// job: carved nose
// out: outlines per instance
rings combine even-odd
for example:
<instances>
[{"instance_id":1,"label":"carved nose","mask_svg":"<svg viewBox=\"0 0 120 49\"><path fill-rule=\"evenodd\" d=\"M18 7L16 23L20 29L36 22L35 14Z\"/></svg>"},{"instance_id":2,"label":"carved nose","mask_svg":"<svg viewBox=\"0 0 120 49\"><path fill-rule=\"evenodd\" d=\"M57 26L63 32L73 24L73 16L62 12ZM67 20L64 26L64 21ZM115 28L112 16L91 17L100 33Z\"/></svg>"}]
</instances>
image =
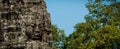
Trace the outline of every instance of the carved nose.
<instances>
[{"instance_id":1,"label":"carved nose","mask_svg":"<svg viewBox=\"0 0 120 49\"><path fill-rule=\"evenodd\" d=\"M36 26L35 31L38 32L39 30L38 26L37 28Z\"/></svg>"}]
</instances>

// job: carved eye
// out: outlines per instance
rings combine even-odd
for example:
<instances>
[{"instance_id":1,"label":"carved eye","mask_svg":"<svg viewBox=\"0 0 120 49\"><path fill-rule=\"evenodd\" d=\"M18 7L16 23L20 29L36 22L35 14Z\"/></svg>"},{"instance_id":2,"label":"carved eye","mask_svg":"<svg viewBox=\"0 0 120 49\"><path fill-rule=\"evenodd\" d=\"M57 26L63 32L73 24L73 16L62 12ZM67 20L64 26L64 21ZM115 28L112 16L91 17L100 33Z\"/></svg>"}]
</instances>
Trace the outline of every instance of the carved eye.
<instances>
[{"instance_id":1,"label":"carved eye","mask_svg":"<svg viewBox=\"0 0 120 49\"><path fill-rule=\"evenodd\" d=\"M42 25L37 26L41 29L42 29Z\"/></svg>"},{"instance_id":2,"label":"carved eye","mask_svg":"<svg viewBox=\"0 0 120 49\"><path fill-rule=\"evenodd\" d=\"M37 26L35 23L34 26Z\"/></svg>"},{"instance_id":3,"label":"carved eye","mask_svg":"<svg viewBox=\"0 0 120 49\"><path fill-rule=\"evenodd\" d=\"M31 24L31 27L34 28L35 27L34 24Z\"/></svg>"},{"instance_id":4,"label":"carved eye","mask_svg":"<svg viewBox=\"0 0 120 49\"><path fill-rule=\"evenodd\" d=\"M36 27L36 24L31 24L31 27L34 28Z\"/></svg>"}]
</instances>

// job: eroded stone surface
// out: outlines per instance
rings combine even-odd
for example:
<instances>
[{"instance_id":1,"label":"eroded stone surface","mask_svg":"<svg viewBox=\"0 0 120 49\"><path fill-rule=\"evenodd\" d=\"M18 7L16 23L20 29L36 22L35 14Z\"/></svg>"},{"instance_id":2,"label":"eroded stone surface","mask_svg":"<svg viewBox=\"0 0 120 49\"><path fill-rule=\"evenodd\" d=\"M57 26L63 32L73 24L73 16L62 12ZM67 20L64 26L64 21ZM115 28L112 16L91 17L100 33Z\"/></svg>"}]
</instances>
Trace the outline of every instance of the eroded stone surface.
<instances>
[{"instance_id":1,"label":"eroded stone surface","mask_svg":"<svg viewBox=\"0 0 120 49\"><path fill-rule=\"evenodd\" d=\"M52 43L51 24L50 14L48 13L46 9L46 5L44 1L45 0L0 0L0 44L1 42L0 47L0 49L54 49L54 47Z\"/></svg>"}]
</instances>

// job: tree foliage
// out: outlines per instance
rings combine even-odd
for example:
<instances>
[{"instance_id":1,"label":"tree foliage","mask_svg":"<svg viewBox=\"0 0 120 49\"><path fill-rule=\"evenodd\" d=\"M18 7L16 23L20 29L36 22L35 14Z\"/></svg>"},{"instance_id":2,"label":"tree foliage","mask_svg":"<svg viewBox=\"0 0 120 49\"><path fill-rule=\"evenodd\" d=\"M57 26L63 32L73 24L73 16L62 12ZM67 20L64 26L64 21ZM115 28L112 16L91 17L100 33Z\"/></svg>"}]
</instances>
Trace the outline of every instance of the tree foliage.
<instances>
[{"instance_id":1,"label":"tree foliage","mask_svg":"<svg viewBox=\"0 0 120 49\"><path fill-rule=\"evenodd\" d=\"M66 45L66 49L120 49L119 45L120 47L120 2L117 0L87 0L89 1L86 5L87 9L88 7L89 12L85 17L86 22L79 23L75 25L75 30L68 38L67 36L66 42L67 40L66 44L67 43Z\"/></svg>"},{"instance_id":2,"label":"tree foliage","mask_svg":"<svg viewBox=\"0 0 120 49\"><path fill-rule=\"evenodd\" d=\"M55 45L56 49L63 49L64 47L64 43L66 36L64 32L64 30L58 28L56 25L52 25L52 29L53 39L53 44Z\"/></svg>"}]
</instances>

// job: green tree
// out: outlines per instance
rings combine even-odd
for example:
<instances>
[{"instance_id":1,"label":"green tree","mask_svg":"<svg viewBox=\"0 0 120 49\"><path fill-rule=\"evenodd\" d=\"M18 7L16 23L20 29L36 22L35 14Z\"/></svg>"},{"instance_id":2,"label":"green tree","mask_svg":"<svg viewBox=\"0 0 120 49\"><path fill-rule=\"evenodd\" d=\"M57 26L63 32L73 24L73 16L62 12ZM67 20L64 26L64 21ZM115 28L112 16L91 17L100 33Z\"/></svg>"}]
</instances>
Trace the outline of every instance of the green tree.
<instances>
[{"instance_id":1,"label":"green tree","mask_svg":"<svg viewBox=\"0 0 120 49\"><path fill-rule=\"evenodd\" d=\"M63 49L64 47L65 40L66 36L64 32L64 30L60 29L55 25L52 25L52 29L53 39L53 44L55 45L56 49Z\"/></svg>"},{"instance_id":2,"label":"green tree","mask_svg":"<svg viewBox=\"0 0 120 49\"><path fill-rule=\"evenodd\" d=\"M120 47L120 16L119 18L120 14L120 2L117 0L88 0L88 4L87 2L86 7L88 8L89 12L85 17L86 22L76 24L75 29L75 31L68 37L67 42L67 48L65 49L120 49L119 45Z\"/></svg>"}]
</instances>

